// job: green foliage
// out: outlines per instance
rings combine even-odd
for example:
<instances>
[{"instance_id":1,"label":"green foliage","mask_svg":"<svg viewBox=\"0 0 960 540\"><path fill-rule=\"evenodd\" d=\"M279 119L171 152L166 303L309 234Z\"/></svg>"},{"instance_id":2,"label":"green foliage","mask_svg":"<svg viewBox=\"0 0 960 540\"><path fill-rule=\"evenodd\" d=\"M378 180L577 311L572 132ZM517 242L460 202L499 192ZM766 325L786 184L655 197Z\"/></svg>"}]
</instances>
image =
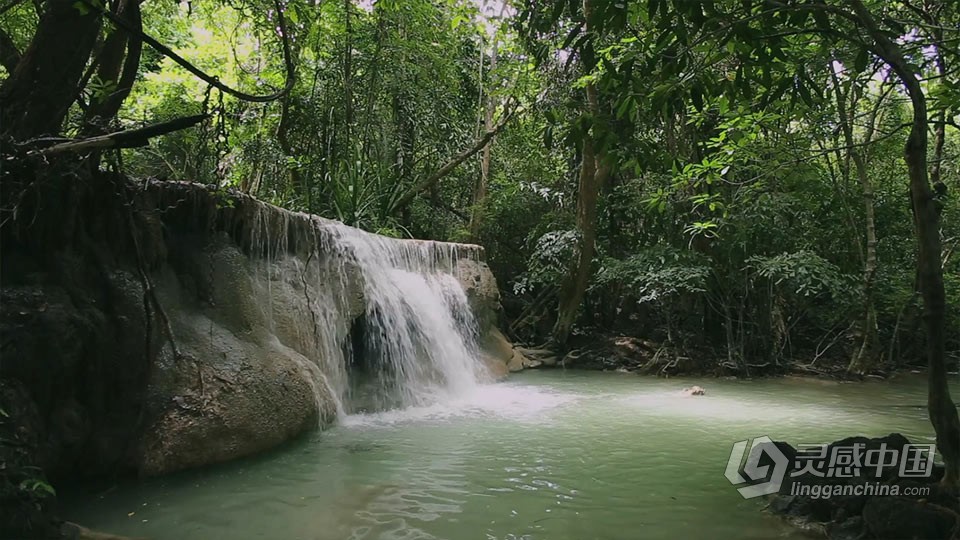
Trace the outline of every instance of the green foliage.
<instances>
[{"instance_id":1,"label":"green foliage","mask_svg":"<svg viewBox=\"0 0 960 540\"><path fill-rule=\"evenodd\" d=\"M847 36L862 36L855 22L861 15L835 16L850 5L827 0L828 11L749 2L593 2L593 39L585 39L580 3L552 2L525 5L517 18L527 48L543 73L574 73L546 110L545 143L556 151L569 151L571 172L575 171L580 137L589 128L601 140L615 173L602 199L596 268L582 324L602 319L607 328L625 319L622 298L663 299L687 321L703 320L702 327L689 330L717 341L732 339L700 318L705 302L735 328L734 343L723 344L747 355L781 355L788 345L813 348L824 333L862 318L865 216L862 189L841 135L832 86L834 72L845 89L857 89L855 139L864 137L864 122L878 106L873 144L862 148L873 187L879 262L872 296L885 340L905 311L915 310L914 279L915 248L902 152L910 110L897 90L881 103L878 60L867 45ZM931 111L955 112L956 76L938 77L930 59L935 51L956 59L957 51L932 47L929 22L904 3L865 2L884 33L901 44L927 88ZM643 321L671 325L642 311L629 314L621 331L649 332L655 329ZM582 89L588 81L599 88L600 117L585 115ZM947 198L942 215L945 240L957 235L956 198ZM960 20L958 11L943 4L934 15L944 22ZM958 131L948 127L945 156L954 156ZM948 304L955 321L958 311L947 267ZM651 255L664 250L696 257L685 261ZM534 249L528 268L541 268L540 251ZM593 68L587 75L568 66L579 62ZM945 166L942 173L956 180L958 171ZM570 182L565 189L572 195L577 184Z\"/></svg>"},{"instance_id":2,"label":"green foliage","mask_svg":"<svg viewBox=\"0 0 960 540\"><path fill-rule=\"evenodd\" d=\"M629 295L638 303L669 301L673 297L684 295L694 295L706 292L711 271L708 261L694 253L665 246L660 246L645 249L623 260L605 258L594 283L599 287L618 285L622 294Z\"/></svg>"},{"instance_id":3,"label":"green foliage","mask_svg":"<svg viewBox=\"0 0 960 540\"><path fill-rule=\"evenodd\" d=\"M30 494L33 498L53 497L57 495L53 487L47 481L40 479L35 478L31 479L25 479L19 483L20 490Z\"/></svg>"},{"instance_id":4,"label":"green foliage","mask_svg":"<svg viewBox=\"0 0 960 540\"><path fill-rule=\"evenodd\" d=\"M552 231L542 235L536 241L527 270L522 277L515 282L513 289L516 294L521 294L530 290L537 286L560 283L569 271L570 266L577 256L577 246L579 238L579 233L573 229L563 231Z\"/></svg>"},{"instance_id":5,"label":"green foliage","mask_svg":"<svg viewBox=\"0 0 960 540\"><path fill-rule=\"evenodd\" d=\"M788 293L806 297L831 296L841 296L854 287L855 281L849 276L843 275L838 267L815 253L805 250L768 257L760 256L753 256L747 259L747 269L757 277L764 279Z\"/></svg>"},{"instance_id":6,"label":"green foliage","mask_svg":"<svg viewBox=\"0 0 960 540\"><path fill-rule=\"evenodd\" d=\"M501 17L490 13L495 6L463 0L380 0L372 3L291 1L284 5L298 77L290 95L275 103L254 104L223 96L158 52L145 48L133 90L115 121L124 128L208 111L213 117L198 128L170 134L110 160L133 175L195 181L218 186L226 207L231 187L288 208L311 212L383 234L481 243L502 286L508 316L515 316L568 281L577 246L578 188L584 136L591 133L612 172L599 200L594 270L579 323L619 332L654 334L671 325L714 346L765 359L782 352L772 343L777 324L789 322L790 344L806 355L829 328L855 326L862 313L866 215L863 191L844 138L834 85L857 99L849 104L855 142L865 139L867 119L876 112L873 140L860 148L873 190L878 264L871 295L883 340L912 339L891 334L899 322L918 321L914 270L916 251L903 156L910 105L845 2L643 1L594 0L588 37L581 1L518 2ZM272 1L143 3L144 30L229 86L271 93L285 83L285 72ZM923 15L905 2L864 1L883 34L897 42L922 82L931 116L952 120L960 109L960 85L954 72L939 76L936 53L951 67L960 62L956 49L958 8L943 1ZM947 195L939 198L950 324L959 322L960 208L953 186L960 185L960 131L948 125L940 164ZM489 174L482 197L480 154L468 159L401 209L395 203L482 135L487 102L499 121L510 101L522 106L489 146ZM35 6L21 1L0 15L1 28L19 52L25 51L38 25ZM91 59L80 99L86 107L117 91L116 82L99 78ZM84 114L79 103L71 109L62 134L76 136ZM583 88L589 83L596 89L598 115L590 111ZM544 323L520 338L541 342ZM98 43L113 29L104 24ZM936 30L947 32L938 48ZM847 338L835 350L855 345Z\"/></svg>"}]
</instances>

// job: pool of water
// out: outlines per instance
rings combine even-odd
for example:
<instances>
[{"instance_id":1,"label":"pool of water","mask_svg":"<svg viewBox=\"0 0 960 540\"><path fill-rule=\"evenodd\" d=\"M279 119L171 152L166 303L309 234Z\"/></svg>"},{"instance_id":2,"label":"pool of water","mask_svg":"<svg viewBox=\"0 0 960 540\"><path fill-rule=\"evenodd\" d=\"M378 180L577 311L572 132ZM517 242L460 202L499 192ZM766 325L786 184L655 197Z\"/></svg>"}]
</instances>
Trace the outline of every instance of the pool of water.
<instances>
[{"instance_id":1,"label":"pool of water","mask_svg":"<svg viewBox=\"0 0 960 540\"><path fill-rule=\"evenodd\" d=\"M455 401L422 408L346 417L337 427L309 435L283 449L258 458L143 482L65 494L64 517L102 531L161 540L495 539L504 540L672 539L677 538L743 539L802 538L777 518L762 512L762 500L744 500L722 475L733 442L762 435L796 444L826 442L857 434L876 436L899 431L915 442L933 442L933 431L926 417L924 379L910 376L893 381L849 384L793 379L747 381L685 378L657 379L625 374L554 370L520 373L507 381L483 387ZM706 387L706 396L682 397L677 391L693 383ZM960 385L952 384L954 396L960 395Z\"/></svg>"}]
</instances>

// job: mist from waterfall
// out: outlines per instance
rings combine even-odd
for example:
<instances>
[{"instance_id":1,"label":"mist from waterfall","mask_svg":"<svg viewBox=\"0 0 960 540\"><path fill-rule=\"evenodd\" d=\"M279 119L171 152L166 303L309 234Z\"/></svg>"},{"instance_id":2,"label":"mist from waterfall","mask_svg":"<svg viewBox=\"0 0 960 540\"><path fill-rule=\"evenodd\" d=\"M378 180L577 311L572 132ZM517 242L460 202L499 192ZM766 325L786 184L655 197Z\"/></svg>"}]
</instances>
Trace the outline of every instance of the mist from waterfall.
<instances>
[{"instance_id":1,"label":"mist from waterfall","mask_svg":"<svg viewBox=\"0 0 960 540\"><path fill-rule=\"evenodd\" d=\"M462 284L457 278L458 260L478 258L477 248L441 242L395 239L362 231L334 221L308 216L314 224L313 237L298 243L312 248L295 256L286 252L292 229L285 223L262 223L253 245L268 262L260 287L269 305L275 298L274 282L285 280L303 292L310 313L299 313L296 326L308 358L319 368L316 378L336 398L340 415L428 405L465 395L490 376L480 358L477 323ZM271 320L290 316L268 306Z\"/></svg>"}]
</instances>

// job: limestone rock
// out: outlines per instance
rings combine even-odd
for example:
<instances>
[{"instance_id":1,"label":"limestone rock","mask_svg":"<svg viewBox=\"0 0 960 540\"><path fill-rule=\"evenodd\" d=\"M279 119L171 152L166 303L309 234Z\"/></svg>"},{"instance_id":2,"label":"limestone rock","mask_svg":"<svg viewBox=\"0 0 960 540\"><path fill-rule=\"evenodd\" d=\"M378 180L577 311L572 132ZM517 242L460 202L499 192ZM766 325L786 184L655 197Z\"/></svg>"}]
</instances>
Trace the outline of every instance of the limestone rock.
<instances>
[{"instance_id":1,"label":"limestone rock","mask_svg":"<svg viewBox=\"0 0 960 540\"><path fill-rule=\"evenodd\" d=\"M169 359L165 368L163 388L156 391L169 399L155 421L145 432L138 467L142 475L156 475L206 464L222 462L269 449L319 425L327 425L335 418L336 412L333 398L315 385L318 374L306 358L289 349L241 342L225 332L208 345L196 343L184 347L185 356L179 360Z\"/></svg>"},{"instance_id":2,"label":"limestone rock","mask_svg":"<svg viewBox=\"0 0 960 540\"><path fill-rule=\"evenodd\" d=\"M507 365L510 372L518 372L523 370L528 360L519 352L515 350L511 355L510 359Z\"/></svg>"},{"instance_id":3,"label":"limestone rock","mask_svg":"<svg viewBox=\"0 0 960 540\"><path fill-rule=\"evenodd\" d=\"M49 420L37 428L37 457L42 467L56 477L65 478L121 471L152 475L229 460L269 449L305 431L331 423L337 411L331 388L343 375L327 356L349 343L351 324L366 311L363 277L349 257L337 257L337 236L322 237L323 219L276 208L239 193L225 193L194 184L174 182L131 182L140 225L130 232L125 209L106 211L96 204L99 214L80 221L97 224L84 232L91 244L76 251L51 249L43 259L26 250L4 252L5 281L0 292L0 336L4 344L4 360L0 365L0 379L22 381L38 416ZM499 289L479 246L456 245L449 249L479 326L481 351L494 378L533 365L496 329L501 310ZM337 321L315 319L316 307L336 303ZM154 291L145 295L144 275ZM134 251L131 234L136 236L140 253ZM144 308L158 303L163 311Z\"/></svg>"},{"instance_id":4,"label":"limestone rock","mask_svg":"<svg viewBox=\"0 0 960 540\"><path fill-rule=\"evenodd\" d=\"M535 368L539 367L544 364L541 360L533 359L529 359L527 358L523 360L522 364L524 368Z\"/></svg>"},{"instance_id":5,"label":"limestone rock","mask_svg":"<svg viewBox=\"0 0 960 540\"><path fill-rule=\"evenodd\" d=\"M498 322L501 310L499 289L495 278L488 265L478 258L466 257L457 261L457 276L468 297L479 327L481 351L485 362L495 378L501 378L509 372L517 372L525 368L536 367L541 363L532 363L520 349L514 347L498 328Z\"/></svg>"},{"instance_id":6,"label":"limestone rock","mask_svg":"<svg viewBox=\"0 0 960 540\"><path fill-rule=\"evenodd\" d=\"M495 278L488 265L480 259L464 258L457 261L457 276L465 291L472 307L481 331L497 325L501 310L499 289Z\"/></svg>"},{"instance_id":7,"label":"limestone rock","mask_svg":"<svg viewBox=\"0 0 960 540\"><path fill-rule=\"evenodd\" d=\"M514 372L522 370L525 366L526 360L510 343L497 327L489 327L481 339L481 353L486 364L490 369L495 378L501 378L506 376L507 372Z\"/></svg>"}]
</instances>

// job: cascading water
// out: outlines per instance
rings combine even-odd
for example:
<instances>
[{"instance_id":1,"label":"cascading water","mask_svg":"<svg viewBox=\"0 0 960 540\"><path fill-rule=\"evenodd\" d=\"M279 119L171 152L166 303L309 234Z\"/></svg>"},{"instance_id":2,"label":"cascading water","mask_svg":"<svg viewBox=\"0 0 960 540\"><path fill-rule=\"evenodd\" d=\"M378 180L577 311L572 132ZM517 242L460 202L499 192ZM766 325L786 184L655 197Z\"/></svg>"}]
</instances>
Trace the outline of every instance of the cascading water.
<instances>
[{"instance_id":1,"label":"cascading water","mask_svg":"<svg viewBox=\"0 0 960 540\"><path fill-rule=\"evenodd\" d=\"M392 239L312 216L271 212L256 217L252 241L253 251L264 258L266 269L258 271L261 293L272 326L280 315L275 301L278 288L272 281L300 280L290 285L303 292L309 313L298 314L297 335L311 360L319 366L321 382L337 399L339 414L347 414L426 405L468 393L489 376L480 358L477 324L466 294L457 276L458 260L479 257L476 248L440 242ZM294 242L291 235L302 234L299 227L290 227L289 220L292 216L312 222L311 237ZM309 246L305 255L301 248L296 256L287 252L292 243Z\"/></svg>"},{"instance_id":2,"label":"cascading water","mask_svg":"<svg viewBox=\"0 0 960 540\"><path fill-rule=\"evenodd\" d=\"M455 276L457 259L464 256L455 245L416 241L402 241L371 234L328 221L323 231L329 234L329 245L346 261L356 265L362 278L365 309L359 339L355 339L346 359L349 364L367 366L366 380L355 380L341 400L348 410L381 409L421 405L470 391L486 374L478 358L477 327L465 291Z\"/></svg>"}]
</instances>

